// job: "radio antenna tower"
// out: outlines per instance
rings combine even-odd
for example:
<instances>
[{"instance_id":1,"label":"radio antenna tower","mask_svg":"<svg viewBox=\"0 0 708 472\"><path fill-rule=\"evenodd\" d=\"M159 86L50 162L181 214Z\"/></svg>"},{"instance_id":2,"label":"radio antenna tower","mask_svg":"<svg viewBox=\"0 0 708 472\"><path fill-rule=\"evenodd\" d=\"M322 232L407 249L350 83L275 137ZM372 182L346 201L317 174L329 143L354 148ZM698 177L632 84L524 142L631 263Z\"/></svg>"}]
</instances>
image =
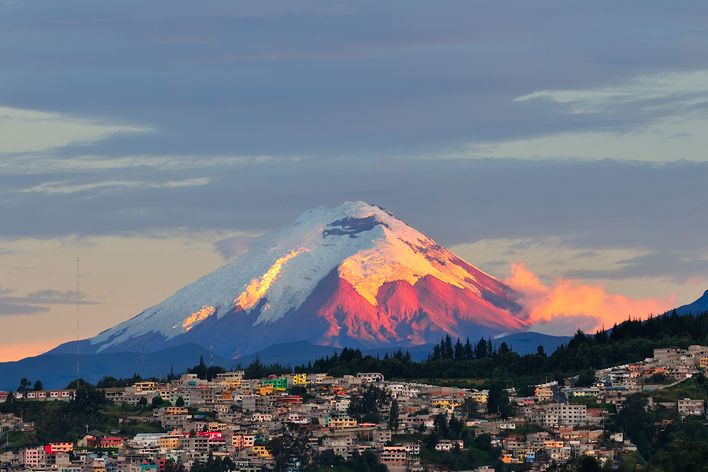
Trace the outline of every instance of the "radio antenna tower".
<instances>
[{"instance_id":1,"label":"radio antenna tower","mask_svg":"<svg viewBox=\"0 0 708 472\"><path fill-rule=\"evenodd\" d=\"M80 257L77 256L76 261L76 329L76 366L77 382L80 377L80 346L79 342L80 338L80 300L81 296L80 289Z\"/></svg>"}]
</instances>

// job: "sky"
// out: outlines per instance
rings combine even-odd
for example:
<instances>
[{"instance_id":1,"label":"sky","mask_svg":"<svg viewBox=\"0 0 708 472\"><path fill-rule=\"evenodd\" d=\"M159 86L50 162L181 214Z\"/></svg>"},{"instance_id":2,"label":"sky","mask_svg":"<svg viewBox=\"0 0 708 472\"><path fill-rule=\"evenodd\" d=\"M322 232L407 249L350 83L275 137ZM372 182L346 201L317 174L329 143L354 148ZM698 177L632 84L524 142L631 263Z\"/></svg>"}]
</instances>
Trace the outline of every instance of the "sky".
<instances>
[{"instance_id":1,"label":"sky","mask_svg":"<svg viewBox=\"0 0 708 472\"><path fill-rule=\"evenodd\" d=\"M38 354L64 341L92 336L156 303L243 251L261 233L285 225L306 209L359 199L379 204L481 268L501 278L525 294L536 330L559 334L655 312L696 299L708 286L708 55L708 5L701 1L598 1L585 4L561 1L291 0L62 2L0 0L0 328L0 362ZM80 257L79 327L76 312L76 257Z\"/></svg>"}]
</instances>

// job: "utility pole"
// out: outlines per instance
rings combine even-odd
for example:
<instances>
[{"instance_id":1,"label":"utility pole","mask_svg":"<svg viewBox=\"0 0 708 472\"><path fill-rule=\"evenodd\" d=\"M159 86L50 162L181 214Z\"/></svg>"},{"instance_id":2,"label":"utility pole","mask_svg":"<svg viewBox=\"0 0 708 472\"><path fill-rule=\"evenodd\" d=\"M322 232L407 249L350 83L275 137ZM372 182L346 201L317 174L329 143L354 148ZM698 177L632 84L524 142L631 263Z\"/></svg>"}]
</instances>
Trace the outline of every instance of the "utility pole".
<instances>
[{"instance_id":1,"label":"utility pole","mask_svg":"<svg viewBox=\"0 0 708 472\"><path fill-rule=\"evenodd\" d=\"M81 296L80 287L80 257L77 255L76 262L76 332L76 367L77 383L77 387L79 386L80 378L80 332L80 300Z\"/></svg>"}]
</instances>

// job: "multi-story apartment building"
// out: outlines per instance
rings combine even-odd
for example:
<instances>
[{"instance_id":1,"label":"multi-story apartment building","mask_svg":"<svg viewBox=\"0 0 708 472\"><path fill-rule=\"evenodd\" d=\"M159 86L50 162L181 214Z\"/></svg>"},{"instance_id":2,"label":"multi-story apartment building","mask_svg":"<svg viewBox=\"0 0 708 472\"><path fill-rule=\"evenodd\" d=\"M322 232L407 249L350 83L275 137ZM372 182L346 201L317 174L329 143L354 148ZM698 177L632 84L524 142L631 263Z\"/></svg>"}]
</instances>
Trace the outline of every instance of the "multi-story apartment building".
<instances>
[{"instance_id":1,"label":"multi-story apartment building","mask_svg":"<svg viewBox=\"0 0 708 472\"><path fill-rule=\"evenodd\" d=\"M705 403L703 399L695 399L685 398L677 401L677 409L678 413L681 417L692 416L705 416Z\"/></svg>"}]
</instances>

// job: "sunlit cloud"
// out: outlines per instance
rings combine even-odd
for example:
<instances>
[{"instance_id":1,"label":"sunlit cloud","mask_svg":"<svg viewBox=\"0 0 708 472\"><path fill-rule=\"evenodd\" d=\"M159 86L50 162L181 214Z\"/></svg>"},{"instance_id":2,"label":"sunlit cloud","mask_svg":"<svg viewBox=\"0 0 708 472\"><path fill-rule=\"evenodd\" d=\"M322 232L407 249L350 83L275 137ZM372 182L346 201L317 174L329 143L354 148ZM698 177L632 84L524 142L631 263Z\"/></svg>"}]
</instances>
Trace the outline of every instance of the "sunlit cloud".
<instances>
[{"instance_id":1,"label":"sunlit cloud","mask_svg":"<svg viewBox=\"0 0 708 472\"><path fill-rule=\"evenodd\" d=\"M150 131L150 128L115 124L91 119L74 117L70 115L59 113L4 107L0 106L0 153L19 153L43 151L72 144L92 143L101 140L118 133L144 133Z\"/></svg>"},{"instance_id":2,"label":"sunlit cloud","mask_svg":"<svg viewBox=\"0 0 708 472\"><path fill-rule=\"evenodd\" d=\"M524 307L531 330L555 334L569 334L569 325L572 331L579 328L591 332L604 327L608 328L629 318L645 318L650 315L664 313L676 304L676 297L672 295L665 298L633 298L618 294L609 293L603 286L587 284L577 280L559 278L549 285L545 283L522 263L513 263L511 275L504 281L523 295L521 303Z\"/></svg>"}]
</instances>

